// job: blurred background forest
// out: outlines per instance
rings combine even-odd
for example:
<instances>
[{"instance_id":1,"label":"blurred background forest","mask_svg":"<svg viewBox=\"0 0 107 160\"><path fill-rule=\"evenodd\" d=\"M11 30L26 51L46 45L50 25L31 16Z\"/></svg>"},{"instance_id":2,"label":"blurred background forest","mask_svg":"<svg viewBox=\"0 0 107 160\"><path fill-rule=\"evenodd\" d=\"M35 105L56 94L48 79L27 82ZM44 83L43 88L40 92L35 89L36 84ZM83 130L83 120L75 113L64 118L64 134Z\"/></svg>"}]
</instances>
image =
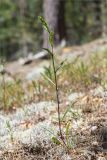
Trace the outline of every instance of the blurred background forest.
<instances>
[{"instance_id":1,"label":"blurred background forest","mask_svg":"<svg viewBox=\"0 0 107 160\"><path fill-rule=\"evenodd\" d=\"M105 37L107 34L107 0L0 0L0 56L3 56L7 58L7 60L13 60L21 56L26 56L30 53L36 53L42 49L39 49L43 46L47 47L47 36L45 32L43 32L41 25L38 21L38 15L44 16L46 20L55 33L55 45L59 45L63 39L66 40L66 45L74 45L78 44L79 45L101 37Z\"/></svg>"}]
</instances>

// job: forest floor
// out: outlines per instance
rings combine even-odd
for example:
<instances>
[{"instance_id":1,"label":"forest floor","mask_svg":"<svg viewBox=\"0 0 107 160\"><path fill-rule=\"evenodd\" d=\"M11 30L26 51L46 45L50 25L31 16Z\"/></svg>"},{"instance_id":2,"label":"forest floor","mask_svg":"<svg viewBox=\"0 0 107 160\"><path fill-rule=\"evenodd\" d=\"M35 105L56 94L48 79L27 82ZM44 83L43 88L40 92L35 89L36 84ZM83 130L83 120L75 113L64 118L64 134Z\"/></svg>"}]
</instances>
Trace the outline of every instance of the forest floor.
<instances>
[{"instance_id":1,"label":"forest floor","mask_svg":"<svg viewBox=\"0 0 107 160\"><path fill-rule=\"evenodd\" d=\"M1 92L0 95L0 160L71 160L107 160L107 39L102 39L80 46L61 48L59 55L56 56L57 66L60 65L61 61L67 59L58 73L58 78L60 102L60 106L62 130L68 149L62 145L59 139L58 121L57 114L57 104L55 98L55 90L53 84L50 83L48 77L53 81L53 71L50 66L50 60L43 60L34 61L30 64L22 65L17 61L12 63L8 63L5 67L10 74L1 74L0 83L2 84L0 87Z\"/></svg>"}]
</instances>

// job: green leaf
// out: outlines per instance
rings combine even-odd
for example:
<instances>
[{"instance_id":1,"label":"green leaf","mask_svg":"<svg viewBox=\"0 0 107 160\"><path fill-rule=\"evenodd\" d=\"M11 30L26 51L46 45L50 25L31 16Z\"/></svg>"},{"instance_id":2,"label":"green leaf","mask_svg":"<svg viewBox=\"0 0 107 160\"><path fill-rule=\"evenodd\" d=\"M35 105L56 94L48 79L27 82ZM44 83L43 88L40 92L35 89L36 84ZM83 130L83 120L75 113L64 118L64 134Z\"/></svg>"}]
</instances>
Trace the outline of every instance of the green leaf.
<instances>
[{"instance_id":1,"label":"green leaf","mask_svg":"<svg viewBox=\"0 0 107 160\"><path fill-rule=\"evenodd\" d=\"M71 124L71 122L68 122L66 126L66 143L68 148L71 148L72 147L70 143L69 136L69 132Z\"/></svg>"},{"instance_id":2,"label":"green leaf","mask_svg":"<svg viewBox=\"0 0 107 160\"><path fill-rule=\"evenodd\" d=\"M56 137L52 137L53 144L54 143L58 145L62 144L61 143Z\"/></svg>"},{"instance_id":3,"label":"green leaf","mask_svg":"<svg viewBox=\"0 0 107 160\"><path fill-rule=\"evenodd\" d=\"M69 106L68 107L64 113L63 118L62 116L61 121L64 121L64 119L66 116L69 111L70 113L71 107L73 107L76 102L74 102Z\"/></svg>"},{"instance_id":4,"label":"green leaf","mask_svg":"<svg viewBox=\"0 0 107 160\"><path fill-rule=\"evenodd\" d=\"M6 121L6 125L9 131L11 130L11 126L9 121Z\"/></svg>"},{"instance_id":5,"label":"green leaf","mask_svg":"<svg viewBox=\"0 0 107 160\"><path fill-rule=\"evenodd\" d=\"M72 122L68 122L66 126L66 140L68 144L69 142L69 135L70 123Z\"/></svg>"},{"instance_id":6,"label":"green leaf","mask_svg":"<svg viewBox=\"0 0 107 160\"><path fill-rule=\"evenodd\" d=\"M41 73L42 76L50 82L55 86L55 84L50 78L45 75L46 74Z\"/></svg>"},{"instance_id":7,"label":"green leaf","mask_svg":"<svg viewBox=\"0 0 107 160\"><path fill-rule=\"evenodd\" d=\"M53 54L49 49L45 48L42 48L46 51L52 56Z\"/></svg>"}]
</instances>

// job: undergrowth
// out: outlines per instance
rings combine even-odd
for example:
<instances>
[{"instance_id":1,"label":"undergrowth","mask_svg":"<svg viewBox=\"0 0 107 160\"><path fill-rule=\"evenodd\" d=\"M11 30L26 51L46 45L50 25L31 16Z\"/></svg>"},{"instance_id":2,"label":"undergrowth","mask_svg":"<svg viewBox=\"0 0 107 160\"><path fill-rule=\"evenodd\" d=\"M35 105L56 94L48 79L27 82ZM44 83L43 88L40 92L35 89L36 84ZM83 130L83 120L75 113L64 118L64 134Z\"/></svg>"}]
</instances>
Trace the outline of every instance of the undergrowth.
<instances>
[{"instance_id":1,"label":"undergrowth","mask_svg":"<svg viewBox=\"0 0 107 160\"><path fill-rule=\"evenodd\" d=\"M26 103L37 101L54 99L54 93L55 95L54 89L53 91L54 85L49 84L53 82L53 72L51 67L45 67L44 70L45 70L43 74L42 75L41 80L37 81L33 80L32 82L26 82L26 85L22 80L18 80L16 77L13 81L8 81L8 76L7 76L3 73L2 72L3 67L5 67L3 63L1 63L0 66L0 109L3 109L7 111L13 109L17 109L15 108L20 107ZM72 90L73 91L83 91L94 87L94 88L98 85L102 85L105 89L107 86L107 51L102 52L104 53L96 53L91 56L89 61L86 65L80 58L76 59L72 62L66 62L58 72L58 80L59 88L61 88L62 96L64 91L64 94L68 93ZM60 60L57 60L57 65L59 64L60 65L61 64Z\"/></svg>"},{"instance_id":2,"label":"undergrowth","mask_svg":"<svg viewBox=\"0 0 107 160\"><path fill-rule=\"evenodd\" d=\"M61 74L60 83L66 85L64 86L69 86L70 84L72 90L78 91L85 90L90 88L90 89L97 86L98 85L102 85L104 88L107 84L106 80L107 72L107 55L106 53L107 51L106 51L102 53L96 53L89 57L88 63L87 64L83 61L81 59L77 59L76 61L69 63L71 62L66 63L63 67L63 70L61 70Z\"/></svg>"}]
</instances>

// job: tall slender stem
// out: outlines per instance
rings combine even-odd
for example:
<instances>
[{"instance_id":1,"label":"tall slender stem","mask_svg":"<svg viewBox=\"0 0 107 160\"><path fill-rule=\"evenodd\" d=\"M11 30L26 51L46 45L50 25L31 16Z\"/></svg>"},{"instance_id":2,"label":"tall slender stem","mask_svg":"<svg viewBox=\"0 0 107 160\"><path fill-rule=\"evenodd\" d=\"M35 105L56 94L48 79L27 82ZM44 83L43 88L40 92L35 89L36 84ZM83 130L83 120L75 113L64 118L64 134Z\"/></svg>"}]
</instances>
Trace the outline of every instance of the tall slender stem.
<instances>
[{"instance_id":1,"label":"tall slender stem","mask_svg":"<svg viewBox=\"0 0 107 160\"><path fill-rule=\"evenodd\" d=\"M60 107L59 94L58 84L56 72L55 62L54 58L53 49L53 45L51 49L52 49L51 53L52 51L51 59L52 57L52 62L54 73L55 84L56 96L57 104L58 118L58 123L60 135L62 140L65 145L66 145L63 137L61 125L60 112Z\"/></svg>"},{"instance_id":2,"label":"tall slender stem","mask_svg":"<svg viewBox=\"0 0 107 160\"><path fill-rule=\"evenodd\" d=\"M58 83L57 78L57 74L55 62L53 49L54 39L54 35L53 31L50 30L47 23L44 18L39 16L39 18L43 26L48 33L50 35L48 37L51 49L51 52L49 49L43 48L50 53L52 62L52 65L54 73L55 88L56 96L57 106L58 120L59 131L60 137L64 145L66 146L66 143L65 143L63 135L61 126L60 111L60 107L59 94Z\"/></svg>"}]
</instances>

